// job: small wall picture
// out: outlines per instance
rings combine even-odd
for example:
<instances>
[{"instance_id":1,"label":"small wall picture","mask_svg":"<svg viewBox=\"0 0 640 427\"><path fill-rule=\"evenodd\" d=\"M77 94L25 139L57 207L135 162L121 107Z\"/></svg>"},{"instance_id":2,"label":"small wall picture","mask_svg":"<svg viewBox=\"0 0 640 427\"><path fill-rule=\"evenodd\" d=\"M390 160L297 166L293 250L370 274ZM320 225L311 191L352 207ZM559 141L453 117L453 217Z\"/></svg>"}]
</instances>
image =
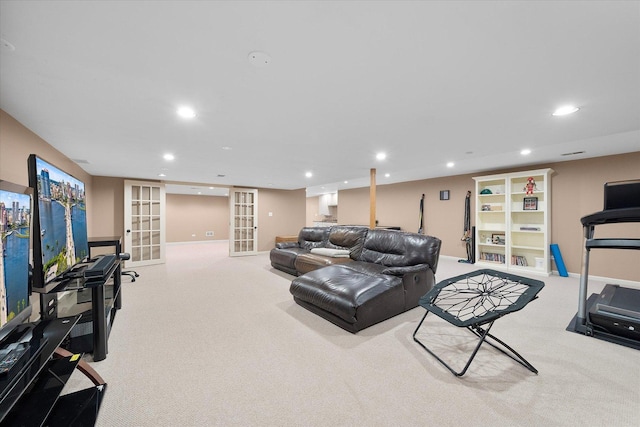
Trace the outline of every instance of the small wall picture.
<instances>
[{"instance_id":1,"label":"small wall picture","mask_svg":"<svg viewBox=\"0 0 640 427\"><path fill-rule=\"evenodd\" d=\"M492 234L492 243L498 245L505 245L506 240L505 238L505 234Z\"/></svg>"},{"instance_id":2,"label":"small wall picture","mask_svg":"<svg viewBox=\"0 0 640 427\"><path fill-rule=\"evenodd\" d=\"M441 190L440 193L440 200L449 200L450 198L450 191L448 190Z\"/></svg>"},{"instance_id":3,"label":"small wall picture","mask_svg":"<svg viewBox=\"0 0 640 427\"><path fill-rule=\"evenodd\" d=\"M523 200L523 210L537 210L538 208L538 198L536 197L525 197Z\"/></svg>"}]
</instances>

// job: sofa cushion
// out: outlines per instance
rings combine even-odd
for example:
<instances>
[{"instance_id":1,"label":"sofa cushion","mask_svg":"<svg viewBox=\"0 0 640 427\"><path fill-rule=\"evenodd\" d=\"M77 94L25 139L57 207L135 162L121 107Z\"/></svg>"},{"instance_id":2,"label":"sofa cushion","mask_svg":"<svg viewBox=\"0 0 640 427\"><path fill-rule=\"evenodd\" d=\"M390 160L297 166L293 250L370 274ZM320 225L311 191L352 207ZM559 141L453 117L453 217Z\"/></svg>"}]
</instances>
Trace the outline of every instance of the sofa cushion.
<instances>
[{"instance_id":1,"label":"sofa cushion","mask_svg":"<svg viewBox=\"0 0 640 427\"><path fill-rule=\"evenodd\" d=\"M330 257L316 254L312 252L307 254L301 254L296 257L294 265L298 276L316 269L335 264L355 262L347 255L346 257Z\"/></svg>"},{"instance_id":2,"label":"sofa cushion","mask_svg":"<svg viewBox=\"0 0 640 427\"><path fill-rule=\"evenodd\" d=\"M314 248L309 251L313 254L322 255L322 256L338 258L348 258L350 255L350 251L347 249L343 249L321 248Z\"/></svg>"},{"instance_id":3,"label":"sofa cushion","mask_svg":"<svg viewBox=\"0 0 640 427\"><path fill-rule=\"evenodd\" d=\"M351 258L355 259L359 258L369 229L367 227L357 226L332 226L325 247L331 249L349 249Z\"/></svg>"},{"instance_id":4,"label":"sofa cushion","mask_svg":"<svg viewBox=\"0 0 640 427\"><path fill-rule=\"evenodd\" d=\"M295 261L298 255L308 253L308 250L297 247L291 247L293 248L271 249L270 256L271 264L276 267L279 266L285 267L288 270L295 270Z\"/></svg>"},{"instance_id":5,"label":"sofa cushion","mask_svg":"<svg viewBox=\"0 0 640 427\"><path fill-rule=\"evenodd\" d=\"M325 247L330 230L330 227L303 227L300 231L298 237L298 246L303 249L310 250L317 247Z\"/></svg>"},{"instance_id":6,"label":"sofa cushion","mask_svg":"<svg viewBox=\"0 0 640 427\"><path fill-rule=\"evenodd\" d=\"M389 267L395 267L408 266L420 264L428 264L435 274L438 262L440 247L440 240L434 237L412 233L389 230L375 229L368 232L365 240L360 259L362 261L379 264Z\"/></svg>"}]
</instances>

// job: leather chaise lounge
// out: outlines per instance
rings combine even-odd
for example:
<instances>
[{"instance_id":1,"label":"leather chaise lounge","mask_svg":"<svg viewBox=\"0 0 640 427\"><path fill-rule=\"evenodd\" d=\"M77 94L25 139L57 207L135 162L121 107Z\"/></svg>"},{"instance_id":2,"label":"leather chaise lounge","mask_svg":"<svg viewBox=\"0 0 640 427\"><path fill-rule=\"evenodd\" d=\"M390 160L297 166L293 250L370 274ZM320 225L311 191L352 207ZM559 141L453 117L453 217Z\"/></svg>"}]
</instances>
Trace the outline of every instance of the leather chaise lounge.
<instances>
[{"instance_id":1,"label":"leather chaise lounge","mask_svg":"<svg viewBox=\"0 0 640 427\"><path fill-rule=\"evenodd\" d=\"M347 330L354 333L413 308L417 306L420 298L434 286L441 242L438 238L418 234L387 230L372 230L360 228L359 232L362 239L361 249L356 245L352 246L348 262L330 263L324 266L319 263L315 269L299 276L292 281L290 291L297 304ZM314 255L310 251L301 253Z\"/></svg>"}]
</instances>

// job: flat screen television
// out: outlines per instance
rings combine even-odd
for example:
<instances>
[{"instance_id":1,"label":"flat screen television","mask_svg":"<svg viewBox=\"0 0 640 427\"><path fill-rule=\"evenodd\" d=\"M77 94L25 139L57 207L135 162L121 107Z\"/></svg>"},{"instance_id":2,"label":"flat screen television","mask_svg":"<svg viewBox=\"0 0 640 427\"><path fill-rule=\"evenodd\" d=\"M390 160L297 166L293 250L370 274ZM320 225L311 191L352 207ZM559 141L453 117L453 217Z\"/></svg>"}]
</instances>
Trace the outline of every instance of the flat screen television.
<instances>
[{"instance_id":1,"label":"flat screen television","mask_svg":"<svg viewBox=\"0 0 640 427\"><path fill-rule=\"evenodd\" d=\"M34 192L33 227L33 287L42 288L54 281L60 280L74 265L85 260L89 253L87 232L85 184L77 178L33 154L28 158L29 184Z\"/></svg>"},{"instance_id":2,"label":"flat screen television","mask_svg":"<svg viewBox=\"0 0 640 427\"><path fill-rule=\"evenodd\" d=\"M30 188L0 180L0 302L0 343L18 326L28 320L31 314L32 310L29 300L30 291L29 284L29 258L32 210L32 192Z\"/></svg>"}]
</instances>

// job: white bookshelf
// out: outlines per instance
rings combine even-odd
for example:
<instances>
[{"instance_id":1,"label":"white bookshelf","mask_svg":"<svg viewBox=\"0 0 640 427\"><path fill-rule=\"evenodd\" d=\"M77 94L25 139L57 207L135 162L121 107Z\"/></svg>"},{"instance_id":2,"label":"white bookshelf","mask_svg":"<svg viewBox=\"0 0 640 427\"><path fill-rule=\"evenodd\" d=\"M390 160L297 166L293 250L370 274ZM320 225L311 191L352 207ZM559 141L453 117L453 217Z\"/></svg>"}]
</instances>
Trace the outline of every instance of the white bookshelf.
<instances>
[{"instance_id":1,"label":"white bookshelf","mask_svg":"<svg viewBox=\"0 0 640 427\"><path fill-rule=\"evenodd\" d=\"M476 264L482 267L533 273L549 275L551 271L550 264L550 211L551 207L550 186L551 168L513 173L474 177L476 185L476 231L475 242ZM535 180L535 187L532 194L527 194L526 188L529 176Z\"/></svg>"}]
</instances>

